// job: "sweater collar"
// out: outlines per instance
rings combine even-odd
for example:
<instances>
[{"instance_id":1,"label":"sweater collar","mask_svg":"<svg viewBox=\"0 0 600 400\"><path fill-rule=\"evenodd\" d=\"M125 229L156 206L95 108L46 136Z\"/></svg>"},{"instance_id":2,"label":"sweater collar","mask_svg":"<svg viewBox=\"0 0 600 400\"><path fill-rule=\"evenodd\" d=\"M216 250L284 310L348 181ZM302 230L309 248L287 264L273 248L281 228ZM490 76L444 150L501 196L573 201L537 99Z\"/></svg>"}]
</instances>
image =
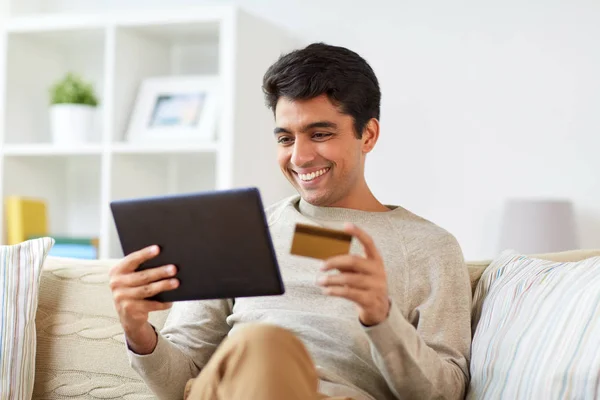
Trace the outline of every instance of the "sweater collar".
<instances>
[{"instance_id":1,"label":"sweater collar","mask_svg":"<svg viewBox=\"0 0 600 400\"><path fill-rule=\"evenodd\" d=\"M338 221L357 222L372 220L374 218L385 218L396 211L398 207L391 205L386 205L391 211L375 212L364 211L355 209L336 207L323 207L313 205L307 202L299 196L294 202L299 212L306 217L324 220Z\"/></svg>"}]
</instances>

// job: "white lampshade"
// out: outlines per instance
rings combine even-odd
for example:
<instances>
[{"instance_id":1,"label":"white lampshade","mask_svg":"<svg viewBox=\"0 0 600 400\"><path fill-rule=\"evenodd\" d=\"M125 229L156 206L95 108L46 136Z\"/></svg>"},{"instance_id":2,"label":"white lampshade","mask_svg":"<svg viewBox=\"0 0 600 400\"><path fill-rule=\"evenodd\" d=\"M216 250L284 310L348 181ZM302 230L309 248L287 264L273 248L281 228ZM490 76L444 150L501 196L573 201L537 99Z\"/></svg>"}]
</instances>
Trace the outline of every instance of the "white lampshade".
<instances>
[{"instance_id":1,"label":"white lampshade","mask_svg":"<svg viewBox=\"0 0 600 400\"><path fill-rule=\"evenodd\" d=\"M499 246L501 251L508 249L512 249L525 254L530 254L554 252L577 249L578 245L574 212L572 203L566 200L511 199L506 202L501 223L501 230Z\"/></svg>"}]
</instances>

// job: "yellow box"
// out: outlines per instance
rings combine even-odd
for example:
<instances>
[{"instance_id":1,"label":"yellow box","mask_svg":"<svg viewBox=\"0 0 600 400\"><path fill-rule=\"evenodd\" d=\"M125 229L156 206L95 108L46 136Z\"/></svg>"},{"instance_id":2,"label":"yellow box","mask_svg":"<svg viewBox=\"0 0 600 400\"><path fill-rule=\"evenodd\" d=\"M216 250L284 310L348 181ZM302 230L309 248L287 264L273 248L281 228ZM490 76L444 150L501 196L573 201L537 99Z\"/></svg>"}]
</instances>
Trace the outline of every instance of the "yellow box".
<instances>
[{"instance_id":1,"label":"yellow box","mask_svg":"<svg viewBox=\"0 0 600 400\"><path fill-rule=\"evenodd\" d=\"M12 245L20 243L32 236L48 236L47 211L46 201L40 199L20 197L18 196L9 196L5 198L5 216L6 226L7 244Z\"/></svg>"}]
</instances>

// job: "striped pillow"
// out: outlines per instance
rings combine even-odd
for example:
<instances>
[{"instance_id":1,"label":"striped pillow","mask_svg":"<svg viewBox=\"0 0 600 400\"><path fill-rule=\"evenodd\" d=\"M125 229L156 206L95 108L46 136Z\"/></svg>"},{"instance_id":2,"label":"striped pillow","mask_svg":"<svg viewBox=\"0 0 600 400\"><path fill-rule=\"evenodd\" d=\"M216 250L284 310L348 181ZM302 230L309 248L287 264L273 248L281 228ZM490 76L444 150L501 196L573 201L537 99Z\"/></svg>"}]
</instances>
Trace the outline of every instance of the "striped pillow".
<instances>
[{"instance_id":1,"label":"striped pillow","mask_svg":"<svg viewBox=\"0 0 600 400\"><path fill-rule=\"evenodd\" d=\"M36 337L35 318L38 300L38 292L42 266L46 256L54 243L53 238L41 238L10 246L0 246L0 305L1 309L0 330L0 400L31 399L34 382L35 359L36 349Z\"/></svg>"},{"instance_id":2,"label":"striped pillow","mask_svg":"<svg viewBox=\"0 0 600 400\"><path fill-rule=\"evenodd\" d=\"M527 257L508 251L501 254L485 271L477 287L473 301L473 328L474 332L470 370L471 378L468 399L494 399L498 398L515 399L587 399L600 398L600 256L577 262L554 262Z\"/></svg>"}]
</instances>

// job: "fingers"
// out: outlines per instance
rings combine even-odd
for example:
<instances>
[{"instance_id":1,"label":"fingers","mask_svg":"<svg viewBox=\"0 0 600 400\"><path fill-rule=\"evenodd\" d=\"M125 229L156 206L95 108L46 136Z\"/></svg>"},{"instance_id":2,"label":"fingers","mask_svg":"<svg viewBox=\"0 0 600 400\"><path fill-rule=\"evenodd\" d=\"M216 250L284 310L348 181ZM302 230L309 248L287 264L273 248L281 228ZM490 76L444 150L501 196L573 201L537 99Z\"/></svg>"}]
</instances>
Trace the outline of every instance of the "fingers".
<instances>
[{"instance_id":1,"label":"fingers","mask_svg":"<svg viewBox=\"0 0 600 400\"><path fill-rule=\"evenodd\" d=\"M153 245L129 254L125 257L111 269L111 274L122 274L135 271L140 265L146 261L151 259L158 255L160 251L158 246Z\"/></svg>"},{"instance_id":2,"label":"fingers","mask_svg":"<svg viewBox=\"0 0 600 400\"><path fill-rule=\"evenodd\" d=\"M366 257L371 259L380 260L380 255L371 236L363 230L357 226L348 222L344 227L345 232L349 233L357 238L363 246L365 253Z\"/></svg>"},{"instance_id":3,"label":"fingers","mask_svg":"<svg viewBox=\"0 0 600 400\"><path fill-rule=\"evenodd\" d=\"M357 255L344 254L344 255L332 257L325 261L325 262L321 268L321 271L339 270L341 272L345 272L358 273L370 275L375 273L371 263L366 259Z\"/></svg>"},{"instance_id":4,"label":"fingers","mask_svg":"<svg viewBox=\"0 0 600 400\"><path fill-rule=\"evenodd\" d=\"M119 277L120 282L122 286L135 287L149 284L150 283L169 278L175 276L177 272L177 268L173 265L168 265L166 266L158 267L130 273Z\"/></svg>"},{"instance_id":5,"label":"fingers","mask_svg":"<svg viewBox=\"0 0 600 400\"><path fill-rule=\"evenodd\" d=\"M361 307L365 307L368 302L368 292L364 290L359 289L347 286L330 286L323 289L323 290L326 295L340 297L347 299L354 302Z\"/></svg>"},{"instance_id":6,"label":"fingers","mask_svg":"<svg viewBox=\"0 0 600 400\"><path fill-rule=\"evenodd\" d=\"M173 265L169 265L165 266L153 268L140 271L125 273L119 273L113 270L111 273L109 285L112 291L122 287L134 287L146 285L150 283L169 278L175 276L177 272L177 268Z\"/></svg>"},{"instance_id":7,"label":"fingers","mask_svg":"<svg viewBox=\"0 0 600 400\"><path fill-rule=\"evenodd\" d=\"M179 281L174 278L170 279L166 279L135 287L122 287L115 290L113 296L116 302L118 303L130 300L141 300L149 298L163 292L175 289L179 286Z\"/></svg>"},{"instance_id":8,"label":"fingers","mask_svg":"<svg viewBox=\"0 0 600 400\"><path fill-rule=\"evenodd\" d=\"M374 284L373 280L369 277L362 274L350 273L341 273L343 274L331 275L326 275L319 278L317 282L320 286L327 288L327 287L340 286L348 286L352 288L364 290L371 288Z\"/></svg>"}]
</instances>

